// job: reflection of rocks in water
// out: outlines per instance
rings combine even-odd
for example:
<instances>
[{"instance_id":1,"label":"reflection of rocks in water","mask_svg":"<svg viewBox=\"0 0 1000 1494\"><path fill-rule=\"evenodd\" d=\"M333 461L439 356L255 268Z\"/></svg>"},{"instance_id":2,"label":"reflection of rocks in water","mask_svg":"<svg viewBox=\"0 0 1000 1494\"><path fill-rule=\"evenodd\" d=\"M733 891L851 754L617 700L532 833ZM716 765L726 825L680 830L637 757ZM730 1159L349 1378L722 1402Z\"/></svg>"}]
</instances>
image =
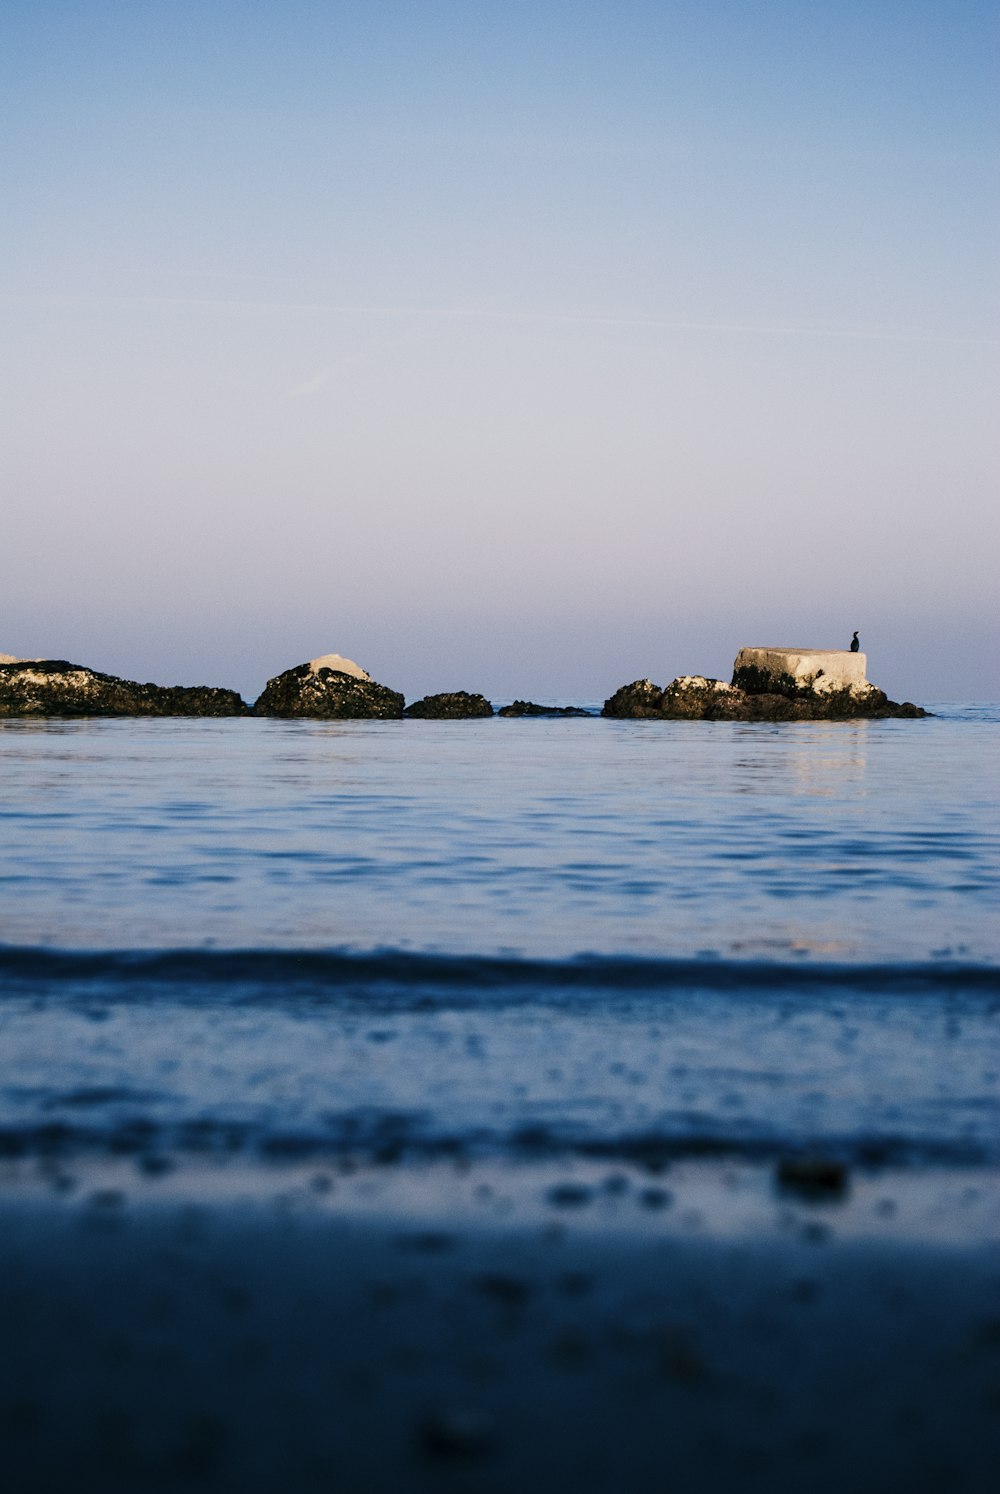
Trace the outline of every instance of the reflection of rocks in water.
<instances>
[{"instance_id":1,"label":"reflection of rocks in water","mask_svg":"<svg viewBox=\"0 0 1000 1494\"><path fill-rule=\"evenodd\" d=\"M857 785L863 780L868 768L868 735L862 730L844 734L834 722L825 727L820 723L805 741L800 735L794 738L795 746L788 756L786 773L790 775L796 793L825 798L842 795L848 785Z\"/></svg>"}]
</instances>

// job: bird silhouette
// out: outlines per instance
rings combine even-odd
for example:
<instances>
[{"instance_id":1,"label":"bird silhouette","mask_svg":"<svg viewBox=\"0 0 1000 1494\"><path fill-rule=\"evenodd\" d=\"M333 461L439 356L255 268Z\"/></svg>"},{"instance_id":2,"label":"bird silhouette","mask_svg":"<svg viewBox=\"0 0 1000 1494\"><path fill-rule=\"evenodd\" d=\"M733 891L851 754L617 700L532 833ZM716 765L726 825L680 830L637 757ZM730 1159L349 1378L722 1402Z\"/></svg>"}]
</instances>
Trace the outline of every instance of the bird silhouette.
<instances>
[{"instance_id":1,"label":"bird silhouette","mask_svg":"<svg viewBox=\"0 0 1000 1494\"><path fill-rule=\"evenodd\" d=\"M858 630L855 629L850 646L850 651L853 653L859 652L860 648L858 634Z\"/></svg>"}]
</instances>

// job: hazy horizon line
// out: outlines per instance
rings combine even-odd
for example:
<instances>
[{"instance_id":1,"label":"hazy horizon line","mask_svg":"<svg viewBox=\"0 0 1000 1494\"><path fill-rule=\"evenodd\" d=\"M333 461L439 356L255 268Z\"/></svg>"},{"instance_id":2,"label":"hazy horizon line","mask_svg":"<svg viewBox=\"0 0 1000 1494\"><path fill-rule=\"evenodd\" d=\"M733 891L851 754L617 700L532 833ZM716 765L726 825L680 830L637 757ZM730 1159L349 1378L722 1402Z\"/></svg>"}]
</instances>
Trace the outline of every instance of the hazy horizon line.
<instances>
[{"instance_id":1,"label":"hazy horizon line","mask_svg":"<svg viewBox=\"0 0 1000 1494\"><path fill-rule=\"evenodd\" d=\"M764 322L633 315L583 311L549 312L462 305L456 306L377 304L355 304L309 300L253 300L225 297L86 295L0 292L0 303L46 304L55 306L184 307L239 311L308 313L334 316L403 319L491 321L529 324L634 328L703 332L710 334L893 342L978 347L1000 347L1000 336L977 336L868 325Z\"/></svg>"}]
</instances>

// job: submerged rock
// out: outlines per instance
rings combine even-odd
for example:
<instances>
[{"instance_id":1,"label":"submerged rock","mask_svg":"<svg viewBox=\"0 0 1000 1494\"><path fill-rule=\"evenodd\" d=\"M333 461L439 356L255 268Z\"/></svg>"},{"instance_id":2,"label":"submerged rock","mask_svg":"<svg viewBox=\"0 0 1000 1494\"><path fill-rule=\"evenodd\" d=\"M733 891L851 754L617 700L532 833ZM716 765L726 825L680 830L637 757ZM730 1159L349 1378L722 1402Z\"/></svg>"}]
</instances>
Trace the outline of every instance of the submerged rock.
<instances>
[{"instance_id":1,"label":"submerged rock","mask_svg":"<svg viewBox=\"0 0 1000 1494\"><path fill-rule=\"evenodd\" d=\"M462 691L454 691L429 695L407 706L403 712L406 717L420 719L462 719L492 717L494 713L492 703L481 694Z\"/></svg>"},{"instance_id":2,"label":"submerged rock","mask_svg":"<svg viewBox=\"0 0 1000 1494\"><path fill-rule=\"evenodd\" d=\"M41 659L0 661L0 716L244 716L249 708L235 691L214 687L168 687L122 679L62 660Z\"/></svg>"},{"instance_id":3,"label":"submerged rock","mask_svg":"<svg viewBox=\"0 0 1000 1494\"><path fill-rule=\"evenodd\" d=\"M294 667L269 680L253 708L255 715L289 718L343 719L399 719L403 716L404 695L376 682L359 666L336 655L327 655ZM340 667L329 667L328 659L335 659Z\"/></svg>"},{"instance_id":4,"label":"submerged rock","mask_svg":"<svg viewBox=\"0 0 1000 1494\"><path fill-rule=\"evenodd\" d=\"M512 704L500 708L497 714L503 717L586 717L592 713L580 707L568 707L548 706L516 699Z\"/></svg>"}]
</instances>

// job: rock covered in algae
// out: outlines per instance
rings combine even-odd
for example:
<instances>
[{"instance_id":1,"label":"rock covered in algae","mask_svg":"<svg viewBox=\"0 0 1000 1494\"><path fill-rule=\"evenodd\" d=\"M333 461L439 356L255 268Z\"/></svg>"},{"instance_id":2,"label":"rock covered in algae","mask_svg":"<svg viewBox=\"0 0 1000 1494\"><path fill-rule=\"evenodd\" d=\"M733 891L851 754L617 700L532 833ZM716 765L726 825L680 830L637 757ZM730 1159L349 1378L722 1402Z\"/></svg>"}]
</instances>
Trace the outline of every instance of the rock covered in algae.
<instances>
[{"instance_id":1,"label":"rock covered in algae","mask_svg":"<svg viewBox=\"0 0 1000 1494\"><path fill-rule=\"evenodd\" d=\"M591 715L589 711L580 707L570 706L565 707L545 705L518 699L512 703L499 709L498 715L504 717L585 717Z\"/></svg>"},{"instance_id":2,"label":"rock covered in algae","mask_svg":"<svg viewBox=\"0 0 1000 1494\"><path fill-rule=\"evenodd\" d=\"M0 716L182 716L197 717L244 716L249 708L235 691L212 686L170 687L127 680L66 661L49 659L18 660L8 657L0 665Z\"/></svg>"},{"instance_id":3,"label":"rock covered in algae","mask_svg":"<svg viewBox=\"0 0 1000 1494\"><path fill-rule=\"evenodd\" d=\"M269 680L253 708L255 715L289 718L339 719L399 719L403 716L404 695L373 680L369 674L352 661L337 654L323 656L291 668Z\"/></svg>"},{"instance_id":4,"label":"rock covered in algae","mask_svg":"<svg viewBox=\"0 0 1000 1494\"><path fill-rule=\"evenodd\" d=\"M604 704L602 716L621 719L784 721L908 718L923 716L927 713L911 703L893 702L878 688L866 683L862 690L848 685L815 689L792 681L789 685L769 675L753 676L742 675L734 684L699 676L683 676L663 689L645 678L620 687Z\"/></svg>"},{"instance_id":5,"label":"rock covered in algae","mask_svg":"<svg viewBox=\"0 0 1000 1494\"><path fill-rule=\"evenodd\" d=\"M602 713L605 717L676 719L769 721L903 717L912 718L928 714L913 704L890 701L884 692L866 680L867 656L858 650L827 650L811 648L742 647L737 654L730 683L701 676L682 676L663 689L646 678L621 687L605 703Z\"/></svg>"},{"instance_id":6,"label":"rock covered in algae","mask_svg":"<svg viewBox=\"0 0 1000 1494\"><path fill-rule=\"evenodd\" d=\"M405 717L420 719L464 719L492 717L494 713L492 703L482 694L463 691L453 691L428 695L406 707L404 713Z\"/></svg>"}]
</instances>

